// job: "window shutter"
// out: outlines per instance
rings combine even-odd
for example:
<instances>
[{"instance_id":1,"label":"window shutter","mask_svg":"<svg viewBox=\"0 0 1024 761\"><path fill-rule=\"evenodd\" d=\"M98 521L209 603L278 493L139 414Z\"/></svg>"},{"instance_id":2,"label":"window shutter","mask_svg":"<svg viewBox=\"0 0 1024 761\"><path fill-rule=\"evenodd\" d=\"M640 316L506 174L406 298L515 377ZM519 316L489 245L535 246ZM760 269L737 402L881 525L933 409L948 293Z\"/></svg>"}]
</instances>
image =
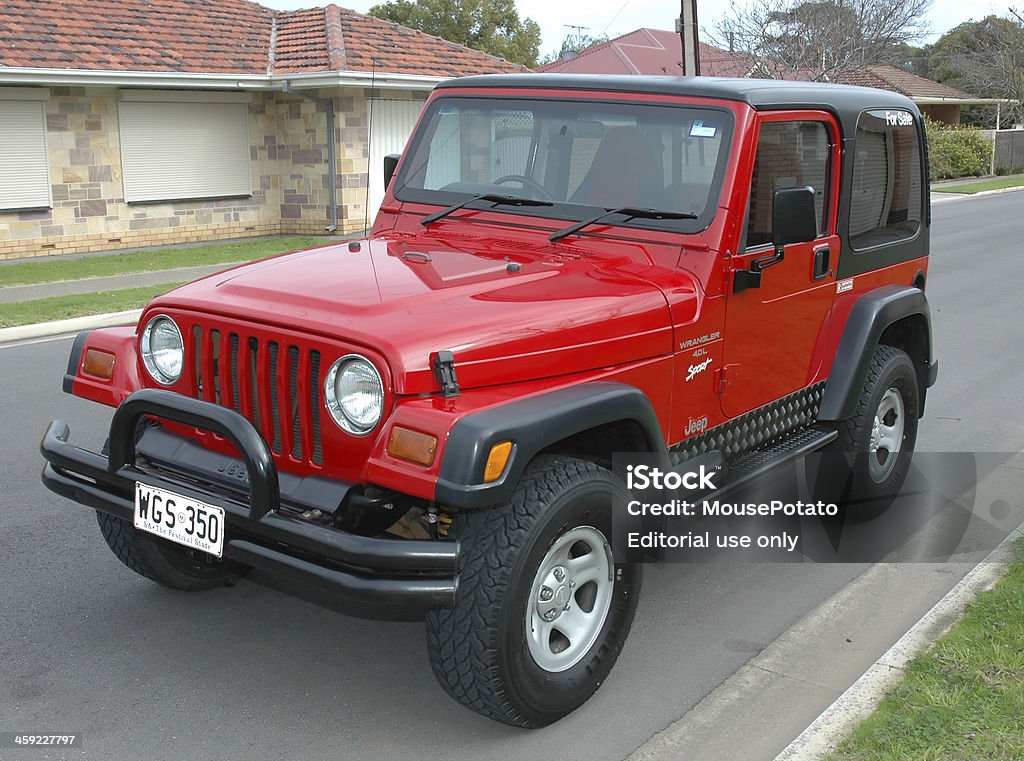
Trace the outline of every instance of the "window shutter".
<instances>
[{"instance_id":1,"label":"window shutter","mask_svg":"<svg viewBox=\"0 0 1024 761\"><path fill-rule=\"evenodd\" d=\"M0 194L0 209L45 208L52 205L46 144L46 127L43 101L24 101L0 99Z\"/></svg>"},{"instance_id":2,"label":"window shutter","mask_svg":"<svg viewBox=\"0 0 1024 761\"><path fill-rule=\"evenodd\" d=\"M247 109L244 103L121 101L119 115L125 200L129 202L157 201L252 195Z\"/></svg>"}]
</instances>

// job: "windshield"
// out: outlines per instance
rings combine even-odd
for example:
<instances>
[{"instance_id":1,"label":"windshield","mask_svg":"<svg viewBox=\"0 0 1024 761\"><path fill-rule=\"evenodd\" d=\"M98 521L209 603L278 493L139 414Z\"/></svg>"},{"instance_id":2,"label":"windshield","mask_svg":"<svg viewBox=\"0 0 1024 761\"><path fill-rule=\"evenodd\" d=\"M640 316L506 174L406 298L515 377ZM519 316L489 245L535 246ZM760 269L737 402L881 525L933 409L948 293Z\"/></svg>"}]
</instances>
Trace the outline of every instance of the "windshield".
<instances>
[{"instance_id":1,"label":"windshield","mask_svg":"<svg viewBox=\"0 0 1024 761\"><path fill-rule=\"evenodd\" d=\"M629 103L604 103L572 100L446 97L435 100L425 113L395 183L394 194L399 200L453 206L479 195L502 195L552 203L530 206L525 213L557 219L582 220L608 209L627 207L680 213L674 218L632 217L614 224L693 233L706 227L715 213L732 127L732 113L723 109ZM495 204L493 211L524 214L521 207Z\"/></svg>"}]
</instances>

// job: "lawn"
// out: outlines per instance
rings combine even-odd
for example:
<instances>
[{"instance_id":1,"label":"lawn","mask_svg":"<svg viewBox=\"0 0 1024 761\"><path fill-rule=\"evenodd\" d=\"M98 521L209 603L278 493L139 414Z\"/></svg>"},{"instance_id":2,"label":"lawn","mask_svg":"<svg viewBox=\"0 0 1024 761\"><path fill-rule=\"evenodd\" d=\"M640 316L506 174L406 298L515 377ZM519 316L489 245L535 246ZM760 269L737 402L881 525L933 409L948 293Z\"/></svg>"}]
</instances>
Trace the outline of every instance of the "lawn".
<instances>
[{"instance_id":1,"label":"lawn","mask_svg":"<svg viewBox=\"0 0 1024 761\"><path fill-rule=\"evenodd\" d=\"M966 194L973 194L986 191L1020 187L1024 187L1024 176L1018 176L1000 179L995 179L978 182L937 186L932 189L936 192Z\"/></svg>"},{"instance_id":2,"label":"lawn","mask_svg":"<svg viewBox=\"0 0 1024 761\"><path fill-rule=\"evenodd\" d=\"M172 283L162 285L67 296L52 297L8 304L0 304L0 328L39 323L97 314L102 314L140 308L144 306L154 297L175 287L181 283Z\"/></svg>"},{"instance_id":3,"label":"lawn","mask_svg":"<svg viewBox=\"0 0 1024 761\"><path fill-rule=\"evenodd\" d=\"M56 257L46 261L26 261L0 265L0 286L28 285L178 268L249 261L269 256L337 241L326 237L278 237L226 242L219 242L190 247L150 249L135 252L73 258Z\"/></svg>"},{"instance_id":4,"label":"lawn","mask_svg":"<svg viewBox=\"0 0 1024 761\"><path fill-rule=\"evenodd\" d=\"M962 619L929 650L909 663L904 680L830 757L827 761L976 761L1019 761L1024 758L1024 564L1019 543L1016 562L993 590L981 594L967 609Z\"/></svg>"}]
</instances>

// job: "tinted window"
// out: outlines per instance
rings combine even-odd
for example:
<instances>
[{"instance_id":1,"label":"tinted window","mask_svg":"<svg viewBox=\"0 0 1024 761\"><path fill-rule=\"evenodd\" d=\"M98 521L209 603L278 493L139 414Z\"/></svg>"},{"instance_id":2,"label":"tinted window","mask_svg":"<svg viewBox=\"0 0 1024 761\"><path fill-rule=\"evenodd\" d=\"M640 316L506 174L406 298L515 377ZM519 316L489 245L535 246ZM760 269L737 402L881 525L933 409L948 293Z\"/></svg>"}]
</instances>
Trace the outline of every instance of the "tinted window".
<instances>
[{"instance_id":1,"label":"tinted window","mask_svg":"<svg viewBox=\"0 0 1024 761\"><path fill-rule=\"evenodd\" d=\"M850 244L857 250L913 237L920 227L923 204L923 188L920 149L915 117L907 110L877 110L864 113L859 120L856 138L849 223Z\"/></svg>"},{"instance_id":2,"label":"tinted window","mask_svg":"<svg viewBox=\"0 0 1024 761\"><path fill-rule=\"evenodd\" d=\"M804 121L768 122L761 125L754 171L752 178L747 227L747 247L772 243L772 213L774 192L779 189L810 186L814 189L819 235L825 231L828 211L828 186L830 153L827 127L822 122Z\"/></svg>"}]
</instances>

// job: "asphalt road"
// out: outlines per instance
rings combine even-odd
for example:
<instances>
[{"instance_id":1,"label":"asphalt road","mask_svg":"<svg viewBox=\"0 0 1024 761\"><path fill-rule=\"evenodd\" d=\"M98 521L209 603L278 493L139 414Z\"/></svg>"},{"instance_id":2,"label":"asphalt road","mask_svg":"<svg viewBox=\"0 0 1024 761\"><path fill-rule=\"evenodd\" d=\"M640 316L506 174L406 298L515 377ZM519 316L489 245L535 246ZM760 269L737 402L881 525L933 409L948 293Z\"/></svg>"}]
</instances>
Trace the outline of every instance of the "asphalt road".
<instances>
[{"instance_id":1,"label":"asphalt road","mask_svg":"<svg viewBox=\"0 0 1024 761\"><path fill-rule=\"evenodd\" d=\"M0 758L175 759L572 759L600 761L623 758L681 716L790 626L865 570L863 564L666 566L649 569L634 631L609 681L583 709L544 731L517 731L482 718L452 703L435 683L426 660L422 625L361 621L275 591L255 576L232 587L193 595L161 589L126 570L104 546L92 512L54 497L39 484L38 440L50 418L69 421L73 443L98 449L105 436L108 410L60 393L70 338L0 347L0 385L6 392L0 424L6 454L0 461L0 607L4 623L0 646L0 731L76 732L84 735L84 748L64 753L0 750ZM936 203L932 271L928 286L942 371L920 431L919 448L936 452L1015 452L1024 447L1024 406L1020 405L1020 378L1024 377L1024 329L1018 315L1024 260L1015 242L1024 238L1024 193ZM883 601L866 602L865 616L908 616L911 621L960 577L909 566L896 613Z\"/></svg>"}]
</instances>

